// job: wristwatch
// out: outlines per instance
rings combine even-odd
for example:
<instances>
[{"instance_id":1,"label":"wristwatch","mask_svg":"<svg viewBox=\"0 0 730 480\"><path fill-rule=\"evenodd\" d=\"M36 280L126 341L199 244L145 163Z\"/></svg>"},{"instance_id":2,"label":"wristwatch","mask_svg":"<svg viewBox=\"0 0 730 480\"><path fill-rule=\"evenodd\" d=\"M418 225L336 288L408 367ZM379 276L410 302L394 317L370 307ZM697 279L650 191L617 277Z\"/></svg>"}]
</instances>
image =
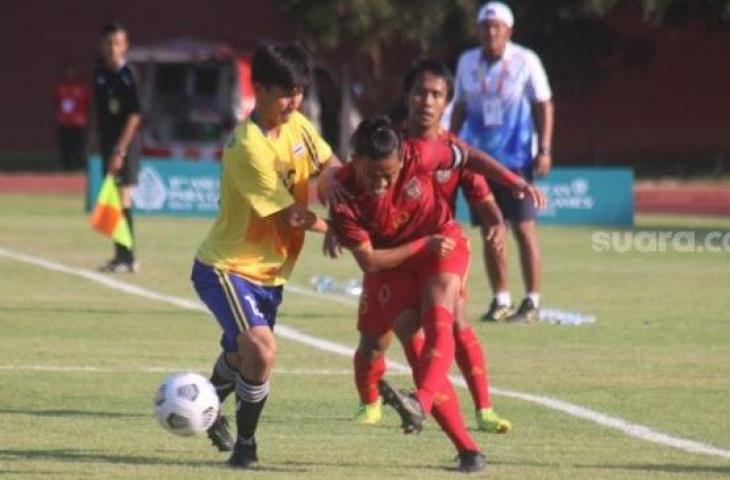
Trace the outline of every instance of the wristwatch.
<instances>
[{"instance_id":1,"label":"wristwatch","mask_svg":"<svg viewBox=\"0 0 730 480\"><path fill-rule=\"evenodd\" d=\"M551 149L548 147L541 146L540 148L539 146L538 153L540 155L547 155L547 156L551 155Z\"/></svg>"}]
</instances>

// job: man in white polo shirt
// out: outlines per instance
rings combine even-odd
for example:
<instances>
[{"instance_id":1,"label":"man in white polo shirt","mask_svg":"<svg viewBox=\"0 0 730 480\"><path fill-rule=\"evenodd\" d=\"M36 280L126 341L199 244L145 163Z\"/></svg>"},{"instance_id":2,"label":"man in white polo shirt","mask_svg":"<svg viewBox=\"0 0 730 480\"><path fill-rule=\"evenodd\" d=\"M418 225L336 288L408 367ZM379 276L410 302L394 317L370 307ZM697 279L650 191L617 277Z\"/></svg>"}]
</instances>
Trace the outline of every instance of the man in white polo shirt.
<instances>
[{"instance_id":1,"label":"man in white polo shirt","mask_svg":"<svg viewBox=\"0 0 730 480\"><path fill-rule=\"evenodd\" d=\"M534 52L510 41L513 32L514 18L511 9L502 2L488 2L478 11L477 20L480 46L463 52L458 62L451 129L471 145L490 154L514 172L531 182L534 175L541 176L547 174L552 164L551 149L554 116L551 91L547 76L540 60ZM526 292L526 297L514 313L507 283L507 258L505 250L495 251L486 243L484 249L486 267L495 297L482 320L491 321L533 322L539 318L539 292L541 277L541 263L535 223L536 211L533 203L528 199L516 199L508 190L489 182L505 219L512 227L519 247Z\"/></svg>"}]
</instances>

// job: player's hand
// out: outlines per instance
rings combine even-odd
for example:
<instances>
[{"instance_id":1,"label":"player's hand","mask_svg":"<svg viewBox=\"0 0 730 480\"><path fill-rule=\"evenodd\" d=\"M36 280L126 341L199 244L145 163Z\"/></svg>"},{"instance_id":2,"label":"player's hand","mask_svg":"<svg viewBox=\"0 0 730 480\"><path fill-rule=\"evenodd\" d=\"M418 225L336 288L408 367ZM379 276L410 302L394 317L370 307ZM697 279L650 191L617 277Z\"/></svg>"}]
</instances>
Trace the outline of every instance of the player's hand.
<instances>
[{"instance_id":1,"label":"player's hand","mask_svg":"<svg viewBox=\"0 0 730 480\"><path fill-rule=\"evenodd\" d=\"M281 212L283 221L289 228L296 229L306 229L312 222L314 216L316 220L316 216L307 209L307 207L299 204L294 204Z\"/></svg>"},{"instance_id":2,"label":"player's hand","mask_svg":"<svg viewBox=\"0 0 730 480\"><path fill-rule=\"evenodd\" d=\"M443 258L449 255L456 247L456 242L452 239L448 237L440 235L431 235L426 242L426 250L439 257Z\"/></svg>"},{"instance_id":3,"label":"player's hand","mask_svg":"<svg viewBox=\"0 0 730 480\"><path fill-rule=\"evenodd\" d=\"M117 173L123 167L124 159L123 155L117 153L113 153L109 158L107 166L107 171L113 174Z\"/></svg>"},{"instance_id":4,"label":"player's hand","mask_svg":"<svg viewBox=\"0 0 730 480\"><path fill-rule=\"evenodd\" d=\"M317 187L319 201L324 205L333 205L347 200L351 198L351 194L345 188L335 177L336 172L340 169L338 167L327 169L319 179Z\"/></svg>"},{"instance_id":5,"label":"player's hand","mask_svg":"<svg viewBox=\"0 0 730 480\"><path fill-rule=\"evenodd\" d=\"M330 258L335 259L339 258L342 253L342 247L337 237L332 230L328 230L325 234L324 237L322 249L325 256Z\"/></svg>"},{"instance_id":6,"label":"player's hand","mask_svg":"<svg viewBox=\"0 0 730 480\"><path fill-rule=\"evenodd\" d=\"M499 253L503 251L505 245L506 235L506 229L503 223L489 225L484 231L484 240L493 252Z\"/></svg>"},{"instance_id":7,"label":"player's hand","mask_svg":"<svg viewBox=\"0 0 730 480\"><path fill-rule=\"evenodd\" d=\"M515 197L522 199L526 197L532 198L535 206L538 210L543 210L547 207L547 202L546 198L540 189L535 186L524 181L513 190Z\"/></svg>"},{"instance_id":8,"label":"player's hand","mask_svg":"<svg viewBox=\"0 0 730 480\"><path fill-rule=\"evenodd\" d=\"M534 172L537 177L543 177L547 175L552 165L552 158L550 154L545 153L541 153L536 156L534 160Z\"/></svg>"}]
</instances>

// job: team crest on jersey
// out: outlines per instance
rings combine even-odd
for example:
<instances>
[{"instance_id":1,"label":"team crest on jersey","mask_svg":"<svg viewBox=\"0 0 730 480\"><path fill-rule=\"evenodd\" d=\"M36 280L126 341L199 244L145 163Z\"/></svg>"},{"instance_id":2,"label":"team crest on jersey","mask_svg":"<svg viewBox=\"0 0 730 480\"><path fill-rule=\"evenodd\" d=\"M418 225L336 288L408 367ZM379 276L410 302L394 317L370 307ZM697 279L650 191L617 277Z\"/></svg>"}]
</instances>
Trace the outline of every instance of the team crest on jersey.
<instances>
[{"instance_id":1,"label":"team crest on jersey","mask_svg":"<svg viewBox=\"0 0 730 480\"><path fill-rule=\"evenodd\" d=\"M435 178L437 182L438 183L443 184L449 181L452 175L452 171L450 170L438 170L435 174Z\"/></svg>"},{"instance_id":2,"label":"team crest on jersey","mask_svg":"<svg viewBox=\"0 0 730 480\"><path fill-rule=\"evenodd\" d=\"M422 196L422 192L420 184L417 178L413 178L405 185L404 190L406 195L411 199L418 199Z\"/></svg>"}]
</instances>

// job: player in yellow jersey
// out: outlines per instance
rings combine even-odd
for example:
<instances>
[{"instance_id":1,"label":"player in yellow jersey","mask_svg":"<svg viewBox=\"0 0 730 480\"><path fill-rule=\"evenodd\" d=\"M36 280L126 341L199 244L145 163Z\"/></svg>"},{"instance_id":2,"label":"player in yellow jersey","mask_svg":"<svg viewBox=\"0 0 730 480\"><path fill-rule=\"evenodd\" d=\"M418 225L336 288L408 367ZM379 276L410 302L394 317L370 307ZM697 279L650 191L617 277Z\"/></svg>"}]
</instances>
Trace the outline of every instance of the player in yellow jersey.
<instances>
[{"instance_id":1,"label":"player in yellow jersey","mask_svg":"<svg viewBox=\"0 0 730 480\"><path fill-rule=\"evenodd\" d=\"M319 192L332 199L346 194L332 175L341 164L311 124L298 110L304 91L312 80L307 52L295 45L266 45L257 50L252 61L252 77L256 98L256 106L250 117L237 126L226 143L223 155L220 192L220 210L212 229L200 247L193 267L192 281L199 296L215 316L223 331L221 345L223 350L214 367L211 379L222 401L235 390L236 400L237 441L233 441L224 418L220 417L207 434L221 451L234 450L228 462L232 467L248 468L258 460L255 433L259 417L269 393L269 379L278 348L273 332L278 307L282 299L282 290L300 253L306 229L325 233L329 227L326 222L308 209L308 179L319 174Z\"/></svg>"}]
</instances>

